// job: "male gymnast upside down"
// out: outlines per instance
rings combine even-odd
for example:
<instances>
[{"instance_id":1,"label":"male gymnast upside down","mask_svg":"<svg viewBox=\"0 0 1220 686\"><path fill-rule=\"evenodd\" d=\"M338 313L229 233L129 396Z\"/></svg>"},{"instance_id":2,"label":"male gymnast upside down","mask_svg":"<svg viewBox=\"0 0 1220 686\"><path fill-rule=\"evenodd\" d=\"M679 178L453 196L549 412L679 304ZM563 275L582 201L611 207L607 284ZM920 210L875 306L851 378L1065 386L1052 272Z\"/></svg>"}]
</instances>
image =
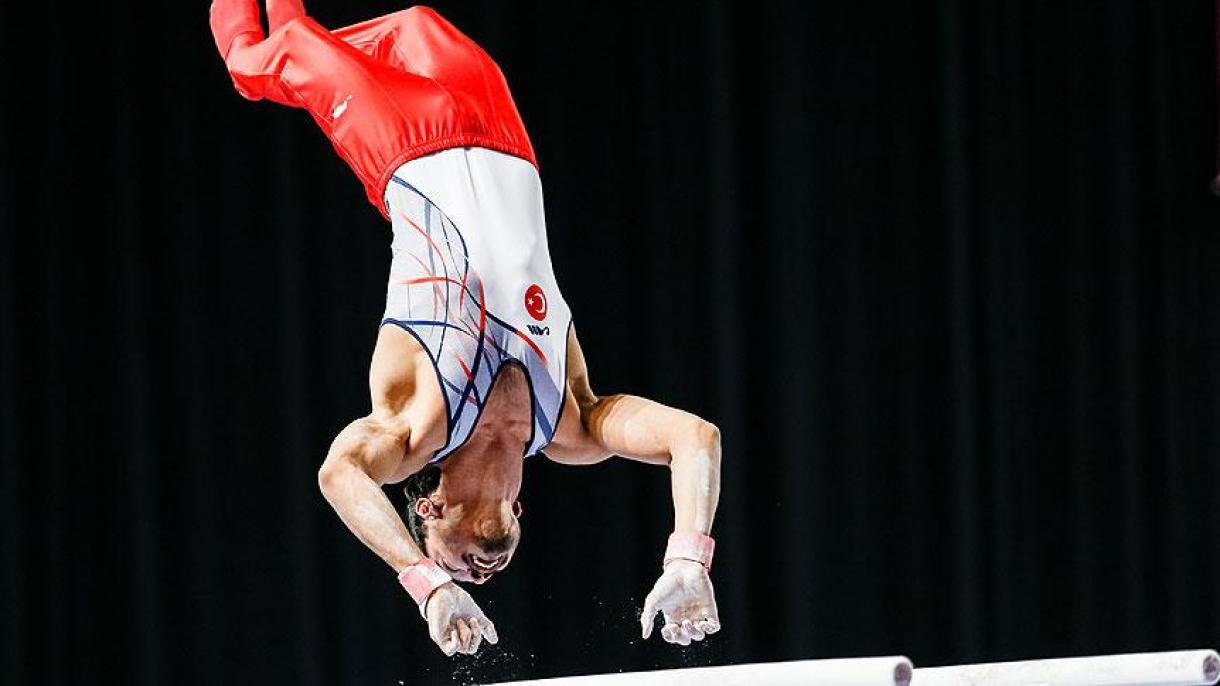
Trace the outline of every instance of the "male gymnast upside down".
<instances>
[{"instance_id":1,"label":"male gymnast upside down","mask_svg":"<svg viewBox=\"0 0 1220 686\"><path fill-rule=\"evenodd\" d=\"M616 455L670 468L675 517L660 577L646 598L641 617L642 635L649 638L657 611L664 613L663 639L684 645L720 630L719 618L709 571L714 544L710 534L719 493L721 447L717 427L691 414L636 396L594 394L567 306L556 283L548 252L541 185L533 150L501 71L484 51L431 9L418 6L331 32L306 15L300 0L267 0L269 35L262 32L257 0L213 0L210 26L238 93L307 110L365 186L369 200L393 223L392 255L386 307L370 366L371 413L350 423L335 439L318 473L321 491L351 532L393 568L425 619L431 639L448 655L477 652L483 640L498 642L495 626L456 581L483 583L510 563L519 540L523 457L541 453L558 463L587 466ZM405 521L395 511L381 486L405 482Z\"/></svg>"}]
</instances>

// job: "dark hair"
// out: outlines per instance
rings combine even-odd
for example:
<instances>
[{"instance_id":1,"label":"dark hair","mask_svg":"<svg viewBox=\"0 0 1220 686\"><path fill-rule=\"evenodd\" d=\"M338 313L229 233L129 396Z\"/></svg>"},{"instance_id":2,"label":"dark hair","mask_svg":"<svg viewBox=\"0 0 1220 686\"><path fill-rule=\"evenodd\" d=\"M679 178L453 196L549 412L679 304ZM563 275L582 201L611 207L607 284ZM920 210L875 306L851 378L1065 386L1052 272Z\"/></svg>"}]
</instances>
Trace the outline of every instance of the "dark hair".
<instances>
[{"instance_id":1,"label":"dark hair","mask_svg":"<svg viewBox=\"0 0 1220 686\"><path fill-rule=\"evenodd\" d=\"M435 493L440 484L442 471L434 464L429 463L419 471L407 477L403 484L403 491L406 497L406 502L403 519L411 536L421 550L426 555L424 519L416 512L415 503L419 498L428 497Z\"/></svg>"}]
</instances>

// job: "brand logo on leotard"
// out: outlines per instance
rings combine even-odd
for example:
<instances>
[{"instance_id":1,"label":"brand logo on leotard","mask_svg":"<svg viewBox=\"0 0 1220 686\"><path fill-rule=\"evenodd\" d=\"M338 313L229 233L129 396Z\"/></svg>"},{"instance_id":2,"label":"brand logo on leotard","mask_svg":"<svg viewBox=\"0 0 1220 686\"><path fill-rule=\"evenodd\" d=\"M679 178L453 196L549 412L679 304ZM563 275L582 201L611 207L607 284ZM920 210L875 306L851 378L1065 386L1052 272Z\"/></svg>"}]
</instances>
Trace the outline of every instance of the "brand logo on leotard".
<instances>
[{"instance_id":1,"label":"brand logo on leotard","mask_svg":"<svg viewBox=\"0 0 1220 686\"><path fill-rule=\"evenodd\" d=\"M335 107L332 113L332 119L337 120L347 109L352 96L348 95L339 105Z\"/></svg>"},{"instance_id":2,"label":"brand logo on leotard","mask_svg":"<svg viewBox=\"0 0 1220 686\"><path fill-rule=\"evenodd\" d=\"M546 317L548 309L547 299L545 293L539 285L533 284L526 290L525 297L525 307L530 316L539 321L543 321Z\"/></svg>"}]
</instances>

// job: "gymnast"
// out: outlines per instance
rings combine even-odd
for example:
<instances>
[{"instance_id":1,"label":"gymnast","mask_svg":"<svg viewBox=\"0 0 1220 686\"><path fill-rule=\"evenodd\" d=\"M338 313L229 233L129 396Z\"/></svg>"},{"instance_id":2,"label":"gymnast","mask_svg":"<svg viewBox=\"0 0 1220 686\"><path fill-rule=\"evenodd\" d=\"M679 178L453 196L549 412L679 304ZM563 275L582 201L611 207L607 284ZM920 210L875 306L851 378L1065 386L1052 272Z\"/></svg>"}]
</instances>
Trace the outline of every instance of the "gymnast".
<instances>
[{"instance_id":1,"label":"gymnast","mask_svg":"<svg viewBox=\"0 0 1220 686\"><path fill-rule=\"evenodd\" d=\"M550 264L537 160L503 75L487 54L432 9L417 6L331 32L306 15L301 0L268 0L268 33L264 36L257 0L213 0L210 16L211 32L237 91L248 100L265 99L307 111L364 185L369 200L393 226L386 305L370 365L371 412L340 431L317 474L321 491L350 531L392 568L424 618L430 637L446 655L476 653L483 641L498 642L495 626L457 581L482 584L509 565L519 541L523 458L538 454L561 464L590 465L615 456L670 468L675 520L658 579L646 597L640 619L642 636L650 637L657 612L663 613L662 638L686 646L721 628L709 571L715 541L709 536L719 495L721 447L717 427L698 417L637 396L594 394L572 321ZM400 518L382 486L402 483L408 501Z\"/></svg>"}]
</instances>

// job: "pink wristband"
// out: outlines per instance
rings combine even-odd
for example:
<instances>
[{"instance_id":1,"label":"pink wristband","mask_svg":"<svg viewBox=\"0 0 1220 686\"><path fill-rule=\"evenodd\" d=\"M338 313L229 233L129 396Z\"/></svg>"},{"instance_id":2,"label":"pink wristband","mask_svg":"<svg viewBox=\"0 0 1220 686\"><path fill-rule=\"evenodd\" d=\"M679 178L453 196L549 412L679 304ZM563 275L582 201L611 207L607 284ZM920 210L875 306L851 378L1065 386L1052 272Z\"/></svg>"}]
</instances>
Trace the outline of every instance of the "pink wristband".
<instances>
[{"instance_id":1,"label":"pink wristband","mask_svg":"<svg viewBox=\"0 0 1220 686\"><path fill-rule=\"evenodd\" d=\"M398 580L403 587L415 601L419 607L421 614L424 614L425 606L428 599L436 589L453 579L431 559L425 558L419 562L411 565L398 574Z\"/></svg>"},{"instance_id":2,"label":"pink wristband","mask_svg":"<svg viewBox=\"0 0 1220 686\"><path fill-rule=\"evenodd\" d=\"M676 559L683 559L697 562L710 570L715 545L715 541L712 537L696 532L674 532L669 537L666 551L663 566Z\"/></svg>"}]
</instances>

